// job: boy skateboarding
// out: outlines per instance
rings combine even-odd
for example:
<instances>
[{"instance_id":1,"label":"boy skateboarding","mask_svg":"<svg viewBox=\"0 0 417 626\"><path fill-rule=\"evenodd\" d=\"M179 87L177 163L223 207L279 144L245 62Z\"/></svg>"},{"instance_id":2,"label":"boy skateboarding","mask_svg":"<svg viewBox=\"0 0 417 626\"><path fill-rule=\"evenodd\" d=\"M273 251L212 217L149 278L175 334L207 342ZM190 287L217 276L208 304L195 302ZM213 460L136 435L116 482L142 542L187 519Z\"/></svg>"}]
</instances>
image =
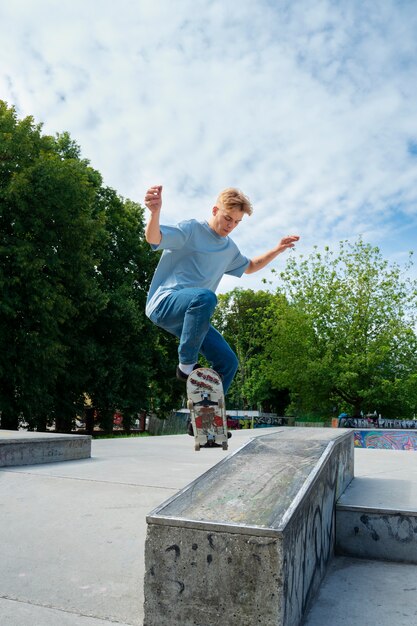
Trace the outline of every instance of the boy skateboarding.
<instances>
[{"instance_id":1,"label":"boy skateboarding","mask_svg":"<svg viewBox=\"0 0 417 626\"><path fill-rule=\"evenodd\" d=\"M272 249L252 259L243 256L230 236L232 232L241 222L244 216L252 214L252 206L248 198L238 189L228 188L220 193L207 221L185 220L174 226L161 225L160 218L162 203L162 186L152 186L145 194L145 204L151 213L145 231L146 239L153 249L163 251L149 290L145 312L151 321L179 339L179 361L175 375L185 382L193 371L198 368L198 355L203 354L221 378L225 395L228 390L238 367L237 357L220 333L210 324L217 302L215 292L224 274L240 277L244 274L250 274L262 269L288 248L292 248L299 238L295 235L285 237Z\"/></svg>"}]
</instances>

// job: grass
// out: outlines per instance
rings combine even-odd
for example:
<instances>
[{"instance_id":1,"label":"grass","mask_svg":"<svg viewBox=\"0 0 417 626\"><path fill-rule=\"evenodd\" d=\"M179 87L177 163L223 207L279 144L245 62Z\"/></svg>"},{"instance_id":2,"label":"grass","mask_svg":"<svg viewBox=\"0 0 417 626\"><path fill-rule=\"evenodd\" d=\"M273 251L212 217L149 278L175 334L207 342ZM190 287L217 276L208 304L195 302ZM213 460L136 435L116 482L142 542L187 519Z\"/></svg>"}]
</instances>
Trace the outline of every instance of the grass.
<instances>
[{"instance_id":1,"label":"grass","mask_svg":"<svg viewBox=\"0 0 417 626\"><path fill-rule=\"evenodd\" d=\"M124 433L125 432L118 433L118 432L110 434L98 433L92 435L93 439L116 439L125 438L146 437L151 436L149 432L145 431L146 432L142 432Z\"/></svg>"}]
</instances>

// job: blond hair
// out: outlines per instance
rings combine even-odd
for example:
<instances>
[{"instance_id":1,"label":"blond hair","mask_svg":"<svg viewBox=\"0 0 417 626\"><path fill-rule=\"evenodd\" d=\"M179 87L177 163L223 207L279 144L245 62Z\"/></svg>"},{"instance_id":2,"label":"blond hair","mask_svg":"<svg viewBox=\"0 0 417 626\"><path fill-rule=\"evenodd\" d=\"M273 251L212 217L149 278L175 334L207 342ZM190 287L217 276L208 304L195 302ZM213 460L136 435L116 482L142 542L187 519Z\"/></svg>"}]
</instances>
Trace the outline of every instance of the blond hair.
<instances>
[{"instance_id":1,"label":"blond hair","mask_svg":"<svg viewBox=\"0 0 417 626\"><path fill-rule=\"evenodd\" d=\"M236 209L241 210L244 214L252 215L253 209L252 205L249 199L243 192L236 188L227 188L222 191L219 195L216 202L219 208L223 208L226 212Z\"/></svg>"}]
</instances>

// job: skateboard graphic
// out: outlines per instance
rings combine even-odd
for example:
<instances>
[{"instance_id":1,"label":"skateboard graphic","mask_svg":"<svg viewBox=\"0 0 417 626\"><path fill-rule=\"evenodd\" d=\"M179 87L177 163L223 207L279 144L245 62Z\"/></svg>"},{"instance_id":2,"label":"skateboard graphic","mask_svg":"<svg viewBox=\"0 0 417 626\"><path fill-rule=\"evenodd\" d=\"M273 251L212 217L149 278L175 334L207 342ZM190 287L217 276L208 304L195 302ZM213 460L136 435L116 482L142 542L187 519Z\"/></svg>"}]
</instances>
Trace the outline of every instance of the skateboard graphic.
<instances>
[{"instance_id":1,"label":"skateboard graphic","mask_svg":"<svg viewBox=\"0 0 417 626\"><path fill-rule=\"evenodd\" d=\"M228 449L227 419L226 415L222 381L219 375L213 370L209 368L200 368L193 371L188 377L186 386L188 399L187 406L190 411L191 421L194 433L195 445L195 450L199 451L201 446L210 447L216 447L221 446L224 451Z\"/></svg>"}]
</instances>

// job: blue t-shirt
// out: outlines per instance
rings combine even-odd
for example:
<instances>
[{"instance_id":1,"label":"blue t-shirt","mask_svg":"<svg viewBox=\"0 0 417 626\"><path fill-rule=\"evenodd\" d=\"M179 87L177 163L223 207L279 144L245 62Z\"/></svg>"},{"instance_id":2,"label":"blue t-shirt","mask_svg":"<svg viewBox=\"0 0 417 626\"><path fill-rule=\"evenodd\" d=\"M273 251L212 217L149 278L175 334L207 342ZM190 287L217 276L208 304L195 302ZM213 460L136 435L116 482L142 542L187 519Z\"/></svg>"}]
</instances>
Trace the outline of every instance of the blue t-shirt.
<instances>
[{"instance_id":1,"label":"blue t-shirt","mask_svg":"<svg viewBox=\"0 0 417 626\"><path fill-rule=\"evenodd\" d=\"M145 314L149 317L164 297L173 291L191 287L208 289L214 292L224 274L228 274L238 277L242 276L251 261L241 254L237 246L228 236L222 237L213 230L206 221L202 222L192 219L180 223L176 226L160 226L162 238L160 244L151 246L153 250L164 250L152 280L148 295Z\"/></svg>"}]
</instances>

